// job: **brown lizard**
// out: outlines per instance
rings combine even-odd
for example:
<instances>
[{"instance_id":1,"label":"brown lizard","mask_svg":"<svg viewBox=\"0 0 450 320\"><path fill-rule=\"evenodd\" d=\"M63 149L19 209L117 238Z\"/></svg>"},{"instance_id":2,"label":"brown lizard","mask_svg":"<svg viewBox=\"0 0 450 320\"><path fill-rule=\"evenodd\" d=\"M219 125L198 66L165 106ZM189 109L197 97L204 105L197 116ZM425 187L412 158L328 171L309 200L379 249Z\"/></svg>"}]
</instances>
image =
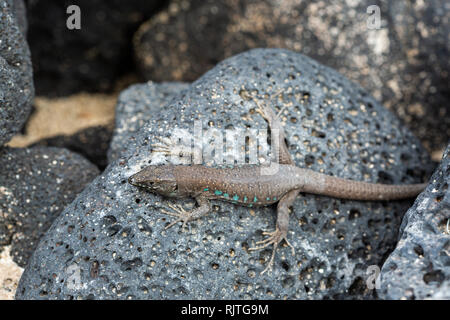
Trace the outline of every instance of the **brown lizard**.
<instances>
[{"instance_id":1,"label":"brown lizard","mask_svg":"<svg viewBox=\"0 0 450 320\"><path fill-rule=\"evenodd\" d=\"M303 192L329 196L339 198L357 200L393 200L414 197L424 189L426 184L395 185L379 184L356 181L330 176L307 169L296 167L285 142L285 134L279 119L275 114L272 109L254 99L258 107L256 111L260 113L268 123L271 131L277 130L279 141L278 160L277 166L272 176L261 171L268 167L252 165L246 165L229 168L214 168L201 165L150 165L129 178L129 183L167 197L178 198L192 197L196 199L198 207L189 212L178 206L169 205L175 212L163 211L178 218L167 226L166 229L181 221L184 227L187 222L205 216L211 209L210 200L221 200L245 206L265 206L277 203L277 214L276 229L272 232L264 232L268 236L265 240L257 242L257 246L249 250L259 250L273 244L272 254L268 264L262 273L272 268L276 250L279 244L283 239L295 251L287 239L287 234L289 223L289 210L299 192Z\"/></svg>"}]
</instances>

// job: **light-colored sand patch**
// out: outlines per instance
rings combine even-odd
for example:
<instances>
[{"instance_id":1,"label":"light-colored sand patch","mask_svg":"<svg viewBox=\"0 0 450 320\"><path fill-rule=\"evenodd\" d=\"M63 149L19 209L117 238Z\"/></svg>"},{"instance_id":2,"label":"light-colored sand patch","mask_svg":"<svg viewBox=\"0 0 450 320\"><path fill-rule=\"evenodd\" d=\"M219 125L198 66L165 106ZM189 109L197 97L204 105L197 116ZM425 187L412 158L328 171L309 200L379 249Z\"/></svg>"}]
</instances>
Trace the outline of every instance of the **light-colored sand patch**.
<instances>
[{"instance_id":1,"label":"light-colored sand patch","mask_svg":"<svg viewBox=\"0 0 450 320\"><path fill-rule=\"evenodd\" d=\"M20 278L24 270L16 264L12 259L10 255L11 246L6 246L0 254L0 300L13 300Z\"/></svg>"},{"instance_id":2,"label":"light-colored sand patch","mask_svg":"<svg viewBox=\"0 0 450 320\"><path fill-rule=\"evenodd\" d=\"M431 157L433 161L438 162L438 163L442 161L443 153L444 155L445 148L439 150L435 150L431 153Z\"/></svg>"},{"instance_id":3,"label":"light-colored sand patch","mask_svg":"<svg viewBox=\"0 0 450 320\"><path fill-rule=\"evenodd\" d=\"M94 94L80 93L68 97L56 98L35 97L34 102L36 109L28 121L26 125L25 135L16 135L7 145L13 147L24 147L42 139L59 135L70 135L87 128L97 126L111 124L114 120L114 112L118 94L117 93L108 95L104 94Z\"/></svg>"}]
</instances>

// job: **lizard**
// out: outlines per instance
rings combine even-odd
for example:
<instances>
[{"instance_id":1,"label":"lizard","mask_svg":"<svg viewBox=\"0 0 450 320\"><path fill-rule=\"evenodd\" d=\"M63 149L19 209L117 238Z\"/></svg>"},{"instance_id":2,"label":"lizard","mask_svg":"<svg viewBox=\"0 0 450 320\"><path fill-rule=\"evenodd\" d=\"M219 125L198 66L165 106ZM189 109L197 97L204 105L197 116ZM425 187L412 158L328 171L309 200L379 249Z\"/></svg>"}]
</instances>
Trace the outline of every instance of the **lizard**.
<instances>
[{"instance_id":1,"label":"lizard","mask_svg":"<svg viewBox=\"0 0 450 320\"><path fill-rule=\"evenodd\" d=\"M163 212L178 218L165 227L166 230L181 221L183 229L187 222L197 219L209 213L211 209L210 200L219 200L250 207L267 206L277 203L277 217L275 230L271 232L263 232L265 239L257 242L255 246L248 250L259 250L273 245L271 257L266 268L260 273L262 274L271 269L274 262L275 253L279 244L284 240L294 253L294 249L287 239L290 209L298 194L302 192L328 196L343 199L377 201L394 200L415 197L426 187L426 183L403 185L394 185L370 183L331 176L308 169L301 168L296 166L289 152L286 142L286 137L279 118L267 104L263 104L257 99L250 96L255 102L257 106L256 111L267 121L270 131L278 131L278 160L275 174L269 175L261 171L268 168L260 165L245 165L222 168L218 167L208 167L201 165L149 165L128 178L130 184L169 198L194 198L199 206L190 211L186 211L182 206L167 204L174 212L162 210Z\"/></svg>"}]
</instances>

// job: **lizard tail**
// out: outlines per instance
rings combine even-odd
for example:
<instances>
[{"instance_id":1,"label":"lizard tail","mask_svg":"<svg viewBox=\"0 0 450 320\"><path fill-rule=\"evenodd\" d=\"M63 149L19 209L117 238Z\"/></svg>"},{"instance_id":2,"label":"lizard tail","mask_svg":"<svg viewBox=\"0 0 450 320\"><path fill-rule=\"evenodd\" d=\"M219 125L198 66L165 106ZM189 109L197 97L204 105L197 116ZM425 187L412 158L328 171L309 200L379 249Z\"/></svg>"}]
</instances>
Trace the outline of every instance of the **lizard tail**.
<instances>
[{"instance_id":1,"label":"lizard tail","mask_svg":"<svg viewBox=\"0 0 450 320\"><path fill-rule=\"evenodd\" d=\"M312 180L315 180L315 183L307 183L303 186L302 191L345 199L360 200L395 200L416 197L420 192L424 190L427 185L426 183L420 184L393 185L362 182L325 175L320 173L314 172Z\"/></svg>"}]
</instances>

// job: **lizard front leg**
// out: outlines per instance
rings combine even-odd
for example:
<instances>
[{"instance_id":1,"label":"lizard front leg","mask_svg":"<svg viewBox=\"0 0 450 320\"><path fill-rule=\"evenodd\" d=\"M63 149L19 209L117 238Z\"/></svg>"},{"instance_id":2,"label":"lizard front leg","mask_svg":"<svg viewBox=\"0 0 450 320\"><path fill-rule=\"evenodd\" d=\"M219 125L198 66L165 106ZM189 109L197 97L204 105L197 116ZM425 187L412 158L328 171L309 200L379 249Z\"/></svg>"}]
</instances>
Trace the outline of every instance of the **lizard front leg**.
<instances>
[{"instance_id":1,"label":"lizard front leg","mask_svg":"<svg viewBox=\"0 0 450 320\"><path fill-rule=\"evenodd\" d=\"M193 153L191 149L186 146L180 145L174 141L171 137L162 137L156 136L155 138L159 142L151 144L152 148L152 152L165 154L163 155L167 156L186 157L191 157Z\"/></svg>"},{"instance_id":2,"label":"lizard front leg","mask_svg":"<svg viewBox=\"0 0 450 320\"><path fill-rule=\"evenodd\" d=\"M169 204L167 205L175 212L164 210L160 210L164 213L178 218L165 227L166 230L179 222L182 222L182 230L186 226L187 222L197 219L209 213L211 206L209 200L204 197L200 196L196 197L196 201L199 206L191 211L186 211L182 206Z\"/></svg>"}]
</instances>

